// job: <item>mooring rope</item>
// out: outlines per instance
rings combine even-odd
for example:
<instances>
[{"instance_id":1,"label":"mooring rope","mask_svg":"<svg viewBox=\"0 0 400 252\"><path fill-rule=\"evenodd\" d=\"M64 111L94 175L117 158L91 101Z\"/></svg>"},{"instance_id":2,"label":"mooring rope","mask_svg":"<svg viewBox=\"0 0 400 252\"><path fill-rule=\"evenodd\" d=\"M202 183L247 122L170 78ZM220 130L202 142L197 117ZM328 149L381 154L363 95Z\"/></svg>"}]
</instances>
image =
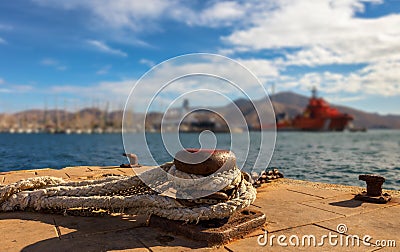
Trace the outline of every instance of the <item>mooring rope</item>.
<instances>
[{"instance_id":1,"label":"mooring rope","mask_svg":"<svg viewBox=\"0 0 400 252\"><path fill-rule=\"evenodd\" d=\"M78 182L67 182L62 179L48 176L30 178L13 183L0 188L0 211L33 210L38 211L53 210L60 212L70 209L101 209L111 211L117 211L132 214L152 214L174 220L181 220L189 222L213 219L222 219L228 217L237 211L250 205L256 199L256 190L249 181L245 180L239 169L235 167L233 169L216 173L209 176L206 183L200 185L200 189L213 189L229 180L228 186L221 190L229 196L227 200L207 200L207 196L200 204L192 204L199 201L185 201L162 195L158 189L166 191L165 184L159 185L155 184L157 191L152 190L137 176L114 176L96 180L90 180ZM197 180L199 175L189 174L176 170L172 163L160 166L168 175L183 178L189 183ZM160 176L149 171L147 176Z\"/></svg>"}]
</instances>

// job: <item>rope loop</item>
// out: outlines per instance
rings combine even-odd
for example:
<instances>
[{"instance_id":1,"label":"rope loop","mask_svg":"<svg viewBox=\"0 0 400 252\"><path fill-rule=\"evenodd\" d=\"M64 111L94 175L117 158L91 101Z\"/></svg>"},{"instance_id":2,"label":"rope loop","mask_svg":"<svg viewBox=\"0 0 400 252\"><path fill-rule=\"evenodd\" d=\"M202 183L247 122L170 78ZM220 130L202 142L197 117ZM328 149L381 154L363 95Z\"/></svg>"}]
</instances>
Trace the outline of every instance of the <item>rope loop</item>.
<instances>
[{"instance_id":1,"label":"rope loop","mask_svg":"<svg viewBox=\"0 0 400 252\"><path fill-rule=\"evenodd\" d=\"M82 216L95 215L99 208L111 212L116 211L131 214L152 214L172 220L180 220L188 222L197 222L201 220L218 219L223 219L250 205L256 199L256 190L249 181L245 180L239 169L235 167L232 170L212 174L214 183L228 179L232 182L221 191L208 197L194 200L180 200L165 196L156 192L142 182L138 176L113 176L98 180L90 180L78 182L67 182L60 178L45 176L26 179L5 186L0 188L0 212L23 210L30 210L52 212L56 212L64 214L71 209L80 209ZM198 177L176 170L171 162L159 166L173 176L178 176L193 179ZM212 185L204 185L207 187Z\"/></svg>"}]
</instances>

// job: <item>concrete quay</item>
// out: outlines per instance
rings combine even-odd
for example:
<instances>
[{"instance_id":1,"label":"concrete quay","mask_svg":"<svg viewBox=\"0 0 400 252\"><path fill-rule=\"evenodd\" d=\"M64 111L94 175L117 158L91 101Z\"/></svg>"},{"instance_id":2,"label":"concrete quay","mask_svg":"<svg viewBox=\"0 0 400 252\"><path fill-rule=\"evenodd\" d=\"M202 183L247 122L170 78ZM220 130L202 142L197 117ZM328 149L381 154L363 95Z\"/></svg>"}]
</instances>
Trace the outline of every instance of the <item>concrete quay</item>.
<instances>
[{"instance_id":1,"label":"concrete quay","mask_svg":"<svg viewBox=\"0 0 400 252\"><path fill-rule=\"evenodd\" d=\"M393 199L388 204L375 204L354 200L354 195L366 189L358 187L310 182L288 179L277 179L258 188L257 198L250 208L263 212L267 218L265 225L256 231L226 245L210 248L206 244L166 232L158 228L148 226L148 216L133 216L116 214L111 216L93 217L67 216L27 212L14 212L0 213L0 228L1 240L0 251L186 251L190 250L205 251L381 251L400 251L400 191L383 191L392 195ZM0 172L0 187L23 179L36 176L51 176L60 177L66 180L81 180L101 178L110 175L134 175L134 171L130 168L86 166L68 167L60 170L45 169L5 172ZM316 246L307 244L310 236L316 237ZM361 240L367 236L370 243L367 247ZM296 236L299 240L299 246L292 246L296 241ZM135 171L147 170L147 166ZM267 244L263 244L267 236Z\"/></svg>"}]
</instances>

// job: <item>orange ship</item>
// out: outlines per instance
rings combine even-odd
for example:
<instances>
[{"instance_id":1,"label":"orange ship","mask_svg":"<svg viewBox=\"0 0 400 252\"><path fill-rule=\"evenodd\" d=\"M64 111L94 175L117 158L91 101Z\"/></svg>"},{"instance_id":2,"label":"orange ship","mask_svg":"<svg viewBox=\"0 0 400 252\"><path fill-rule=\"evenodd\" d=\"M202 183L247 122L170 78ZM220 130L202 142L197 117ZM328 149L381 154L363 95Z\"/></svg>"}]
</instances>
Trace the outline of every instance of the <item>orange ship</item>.
<instances>
[{"instance_id":1,"label":"orange ship","mask_svg":"<svg viewBox=\"0 0 400 252\"><path fill-rule=\"evenodd\" d=\"M309 101L309 103L303 113L304 114L298 115L294 119L285 120L281 121L277 120L277 130L290 130L313 131L343 131L349 122L349 121L354 120L352 116L348 114L339 112L337 109L330 107L328 103L322 98L318 98L316 92L317 94L315 87L312 91L312 96Z\"/></svg>"}]
</instances>

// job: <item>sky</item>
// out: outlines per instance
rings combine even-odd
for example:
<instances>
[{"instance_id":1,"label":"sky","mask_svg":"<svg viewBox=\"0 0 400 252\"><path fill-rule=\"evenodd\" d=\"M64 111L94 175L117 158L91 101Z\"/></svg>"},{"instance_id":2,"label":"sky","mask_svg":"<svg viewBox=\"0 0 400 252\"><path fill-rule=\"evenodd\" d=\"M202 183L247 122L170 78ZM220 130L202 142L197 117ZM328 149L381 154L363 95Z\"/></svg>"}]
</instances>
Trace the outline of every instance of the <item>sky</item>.
<instances>
[{"instance_id":1,"label":"sky","mask_svg":"<svg viewBox=\"0 0 400 252\"><path fill-rule=\"evenodd\" d=\"M332 103L381 114L400 114L400 0L281 0L248 1L152 0L141 1L119 0L14 0L0 2L0 113L20 111L26 109L64 107L70 110L107 103L114 109L122 108L131 89L140 78L155 65L171 58L190 53L209 53L223 55L241 63L256 75L266 90L271 91L274 84L275 92L290 91L309 96L312 86L317 87L320 95ZM191 67L197 62L188 62Z\"/></svg>"}]
</instances>

